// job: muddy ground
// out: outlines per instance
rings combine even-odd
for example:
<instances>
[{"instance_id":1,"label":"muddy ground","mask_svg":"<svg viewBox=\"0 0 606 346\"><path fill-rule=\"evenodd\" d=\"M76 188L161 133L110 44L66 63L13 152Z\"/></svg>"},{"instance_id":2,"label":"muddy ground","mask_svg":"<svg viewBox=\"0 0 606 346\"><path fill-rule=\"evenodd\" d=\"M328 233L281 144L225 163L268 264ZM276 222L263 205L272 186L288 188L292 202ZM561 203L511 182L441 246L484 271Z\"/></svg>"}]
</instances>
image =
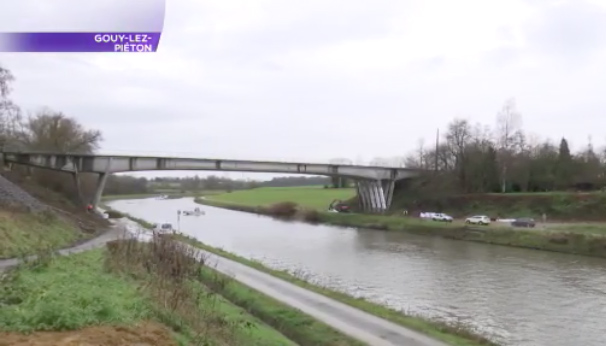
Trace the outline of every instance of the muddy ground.
<instances>
[{"instance_id":1,"label":"muddy ground","mask_svg":"<svg viewBox=\"0 0 606 346\"><path fill-rule=\"evenodd\" d=\"M27 335L16 333L12 333L0 332L0 346L173 346L177 345L172 336L170 331L167 327L155 322L146 322L138 325L130 327L120 326L98 326L85 328L73 331L55 332L37 332Z\"/></svg>"}]
</instances>

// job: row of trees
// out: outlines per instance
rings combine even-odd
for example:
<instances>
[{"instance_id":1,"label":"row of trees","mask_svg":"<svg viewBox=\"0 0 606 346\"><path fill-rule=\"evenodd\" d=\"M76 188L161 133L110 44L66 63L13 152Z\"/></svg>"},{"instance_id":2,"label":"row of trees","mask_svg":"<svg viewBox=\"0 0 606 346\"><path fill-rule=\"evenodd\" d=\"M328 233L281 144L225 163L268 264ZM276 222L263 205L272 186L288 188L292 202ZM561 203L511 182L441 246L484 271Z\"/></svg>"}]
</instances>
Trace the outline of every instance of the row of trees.
<instances>
[{"instance_id":1,"label":"row of trees","mask_svg":"<svg viewBox=\"0 0 606 346\"><path fill-rule=\"evenodd\" d=\"M405 161L405 167L422 169L435 172L440 178L433 181L441 190L462 193L503 192L515 192L522 191L531 192L575 189L580 190L599 189L606 185L606 150L595 151L590 139L583 149L572 154L567 138L560 138L557 142L547 139L541 139L523 131L521 114L517 111L514 98L506 101L498 115L496 125L493 129L479 124L473 124L465 119L455 119L449 124L436 145L428 148L421 142L415 153L410 154Z\"/></svg>"}]
</instances>

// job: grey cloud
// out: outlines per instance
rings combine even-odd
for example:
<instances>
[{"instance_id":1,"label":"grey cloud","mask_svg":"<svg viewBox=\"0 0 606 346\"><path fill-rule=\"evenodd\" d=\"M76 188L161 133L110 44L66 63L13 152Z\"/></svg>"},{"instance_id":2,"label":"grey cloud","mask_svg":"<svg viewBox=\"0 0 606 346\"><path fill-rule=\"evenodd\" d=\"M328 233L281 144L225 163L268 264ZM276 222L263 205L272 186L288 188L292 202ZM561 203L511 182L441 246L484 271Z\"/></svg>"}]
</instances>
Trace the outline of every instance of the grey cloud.
<instances>
[{"instance_id":1,"label":"grey cloud","mask_svg":"<svg viewBox=\"0 0 606 346\"><path fill-rule=\"evenodd\" d=\"M606 46L606 9L601 6L584 1L570 1L558 6L550 6L545 9L541 16L528 26L528 38L533 48L543 53L545 58L554 57L562 59L584 59Z\"/></svg>"}]
</instances>

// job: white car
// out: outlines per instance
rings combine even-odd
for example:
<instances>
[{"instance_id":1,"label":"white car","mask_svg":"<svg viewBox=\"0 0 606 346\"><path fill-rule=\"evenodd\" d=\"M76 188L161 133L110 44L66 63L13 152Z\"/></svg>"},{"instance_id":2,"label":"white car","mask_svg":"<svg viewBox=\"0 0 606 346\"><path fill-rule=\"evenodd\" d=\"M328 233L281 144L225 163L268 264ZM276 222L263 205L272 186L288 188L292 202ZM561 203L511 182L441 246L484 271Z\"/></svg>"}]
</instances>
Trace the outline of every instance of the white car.
<instances>
[{"instance_id":1,"label":"white car","mask_svg":"<svg viewBox=\"0 0 606 346\"><path fill-rule=\"evenodd\" d=\"M452 222L453 220L454 219L450 216L442 213L434 213L431 218L434 221L448 222Z\"/></svg>"},{"instance_id":2,"label":"white car","mask_svg":"<svg viewBox=\"0 0 606 346\"><path fill-rule=\"evenodd\" d=\"M482 215L478 216L473 216L466 219L465 222L468 224L487 225L489 225L491 222L490 218L487 216Z\"/></svg>"},{"instance_id":3,"label":"white car","mask_svg":"<svg viewBox=\"0 0 606 346\"><path fill-rule=\"evenodd\" d=\"M157 234L167 234L174 233L175 230L174 229L171 223L161 223L157 224L154 224L153 227L153 232Z\"/></svg>"}]
</instances>

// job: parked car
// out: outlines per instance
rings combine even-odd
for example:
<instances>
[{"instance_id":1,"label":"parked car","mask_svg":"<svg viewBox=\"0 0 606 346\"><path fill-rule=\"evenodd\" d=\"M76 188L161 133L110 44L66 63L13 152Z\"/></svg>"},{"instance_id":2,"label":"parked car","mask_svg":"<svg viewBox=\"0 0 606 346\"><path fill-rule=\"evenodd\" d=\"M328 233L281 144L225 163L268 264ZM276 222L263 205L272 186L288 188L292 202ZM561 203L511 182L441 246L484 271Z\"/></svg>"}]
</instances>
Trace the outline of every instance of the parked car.
<instances>
[{"instance_id":1,"label":"parked car","mask_svg":"<svg viewBox=\"0 0 606 346\"><path fill-rule=\"evenodd\" d=\"M334 200L329 206L328 210L329 212L344 213L350 213L351 211L348 205L343 202L344 201L338 200Z\"/></svg>"},{"instance_id":2,"label":"parked car","mask_svg":"<svg viewBox=\"0 0 606 346\"><path fill-rule=\"evenodd\" d=\"M434 221L448 222L452 222L453 220L454 219L450 216L442 213L434 213L431 219Z\"/></svg>"},{"instance_id":3,"label":"parked car","mask_svg":"<svg viewBox=\"0 0 606 346\"><path fill-rule=\"evenodd\" d=\"M491 219L487 216L481 215L477 216L473 216L466 219L465 222L468 224L487 225L488 225L491 223Z\"/></svg>"},{"instance_id":4,"label":"parked car","mask_svg":"<svg viewBox=\"0 0 606 346\"><path fill-rule=\"evenodd\" d=\"M534 219L532 218L518 218L511 222L511 226L516 227L521 227L534 228L536 224Z\"/></svg>"},{"instance_id":5,"label":"parked car","mask_svg":"<svg viewBox=\"0 0 606 346\"><path fill-rule=\"evenodd\" d=\"M171 223L159 223L153 225L153 232L159 234L167 234L172 233L175 231Z\"/></svg>"}]
</instances>

